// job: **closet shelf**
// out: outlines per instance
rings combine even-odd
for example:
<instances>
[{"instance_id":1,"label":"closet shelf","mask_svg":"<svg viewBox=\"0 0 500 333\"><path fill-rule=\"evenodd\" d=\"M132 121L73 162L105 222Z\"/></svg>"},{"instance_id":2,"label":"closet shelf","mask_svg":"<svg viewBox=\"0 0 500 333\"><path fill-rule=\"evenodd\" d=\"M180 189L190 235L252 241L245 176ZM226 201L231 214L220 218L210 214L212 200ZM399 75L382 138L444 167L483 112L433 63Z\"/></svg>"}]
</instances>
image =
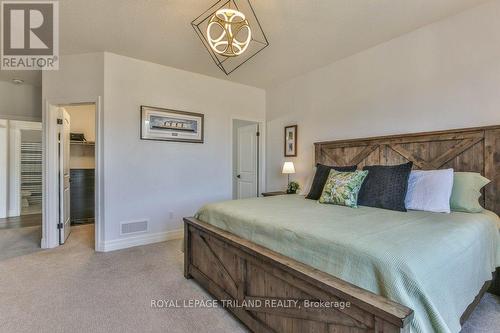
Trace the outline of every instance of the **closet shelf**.
<instances>
[{"instance_id":1,"label":"closet shelf","mask_svg":"<svg viewBox=\"0 0 500 333\"><path fill-rule=\"evenodd\" d=\"M91 146L95 146L95 142L91 142L87 141L88 142L75 141L71 141L70 144L73 145Z\"/></svg>"}]
</instances>

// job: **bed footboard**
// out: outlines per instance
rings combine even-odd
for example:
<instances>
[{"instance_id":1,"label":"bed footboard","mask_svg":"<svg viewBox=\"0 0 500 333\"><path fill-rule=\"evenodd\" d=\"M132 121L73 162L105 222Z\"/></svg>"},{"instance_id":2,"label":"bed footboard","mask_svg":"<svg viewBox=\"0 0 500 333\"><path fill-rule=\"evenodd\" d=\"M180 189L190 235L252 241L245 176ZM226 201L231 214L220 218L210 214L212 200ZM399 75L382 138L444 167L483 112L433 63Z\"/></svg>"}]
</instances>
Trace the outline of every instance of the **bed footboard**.
<instances>
[{"instance_id":1,"label":"bed footboard","mask_svg":"<svg viewBox=\"0 0 500 333\"><path fill-rule=\"evenodd\" d=\"M194 279L249 328L252 332L287 332L350 333L373 332L379 333L410 332L409 323L413 316L413 310L325 273L203 222L193 218L185 218L185 256L184 271L185 277Z\"/></svg>"}]
</instances>

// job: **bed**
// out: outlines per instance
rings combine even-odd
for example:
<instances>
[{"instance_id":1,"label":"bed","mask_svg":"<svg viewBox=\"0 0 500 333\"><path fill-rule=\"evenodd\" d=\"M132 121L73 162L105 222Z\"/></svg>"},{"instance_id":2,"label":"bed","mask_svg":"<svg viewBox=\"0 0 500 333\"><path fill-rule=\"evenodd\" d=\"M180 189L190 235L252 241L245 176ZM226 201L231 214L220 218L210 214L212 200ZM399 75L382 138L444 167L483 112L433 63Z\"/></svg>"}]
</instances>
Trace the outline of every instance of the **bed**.
<instances>
[{"instance_id":1,"label":"bed","mask_svg":"<svg viewBox=\"0 0 500 333\"><path fill-rule=\"evenodd\" d=\"M316 162L339 165L396 164L411 160L417 168L424 169L453 167L456 171L478 171L493 181L485 190L481 200L488 211L476 214L460 213L444 214L421 212L397 212L365 207L355 209L321 204L292 195L225 202L205 206L192 218L185 218L185 277L194 279L219 300L233 300L226 307L254 332L457 332L490 284L495 267L499 266L498 243L498 225L499 199L496 193L500 178L500 126L321 143L316 144ZM313 301L322 301L326 304L351 305L331 307L305 307ZM294 300L294 306L260 306L264 304L280 304L284 300Z\"/></svg>"}]
</instances>

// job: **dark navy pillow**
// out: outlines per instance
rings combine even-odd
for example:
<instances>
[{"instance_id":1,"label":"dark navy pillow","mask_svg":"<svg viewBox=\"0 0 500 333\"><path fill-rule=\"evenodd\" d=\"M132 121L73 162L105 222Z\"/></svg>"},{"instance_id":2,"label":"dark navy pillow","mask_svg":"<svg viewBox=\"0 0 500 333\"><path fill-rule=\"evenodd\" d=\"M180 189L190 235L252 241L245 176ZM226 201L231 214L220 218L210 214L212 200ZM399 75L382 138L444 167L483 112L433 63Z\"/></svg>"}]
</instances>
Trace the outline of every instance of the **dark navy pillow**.
<instances>
[{"instance_id":1,"label":"dark navy pillow","mask_svg":"<svg viewBox=\"0 0 500 333\"><path fill-rule=\"evenodd\" d=\"M318 163L316 167L317 168L309 194L306 197L306 199L318 200L321 196L324 187L329 175L331 169L341 172L352 172L357 169L357 165L351 166L329 166Z\"/></svg>"},{"instance_id":2,"label":"dark navy pillow","mask_svg":"<svg viewBox=\"0 0 500 333\"><path fill-rule=\"evenodd\" d=\"M404 164L391 166L378 165L370 166L365 166L362 170L367 170L368 174L360 190L358 197L358 205L374 207L398 211L406 212L405 204L405 200L408 184L408 179L413 165L412 161Z\"/></svg>"}]
</instances>

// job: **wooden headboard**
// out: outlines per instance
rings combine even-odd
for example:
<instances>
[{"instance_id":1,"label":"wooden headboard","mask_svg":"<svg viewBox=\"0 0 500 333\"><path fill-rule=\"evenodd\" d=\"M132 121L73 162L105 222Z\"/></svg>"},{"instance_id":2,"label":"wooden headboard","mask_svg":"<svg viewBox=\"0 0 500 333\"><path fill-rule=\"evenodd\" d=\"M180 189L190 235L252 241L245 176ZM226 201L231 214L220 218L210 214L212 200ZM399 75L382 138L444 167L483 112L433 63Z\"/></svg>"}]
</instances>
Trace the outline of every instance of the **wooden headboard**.
<instances>
[{"instance_id":1,"label":"wooden headboard","mask_svg":"<svg viewBox=\"0 0 500 333\"><path fill-rule=\"evenodd\" d=\"M380 164L385 165L399 164L412 161L415 169L437 169L452 168L456 171L468 171L480 173L492 182L485 187L481 201L485 208L495 212L500 216L500 126L493 126L441 131L387 136L315 143L315 161L322 164L344 166L357 164L359 169L366 165Z\"/></svg>"}]
</instances>

